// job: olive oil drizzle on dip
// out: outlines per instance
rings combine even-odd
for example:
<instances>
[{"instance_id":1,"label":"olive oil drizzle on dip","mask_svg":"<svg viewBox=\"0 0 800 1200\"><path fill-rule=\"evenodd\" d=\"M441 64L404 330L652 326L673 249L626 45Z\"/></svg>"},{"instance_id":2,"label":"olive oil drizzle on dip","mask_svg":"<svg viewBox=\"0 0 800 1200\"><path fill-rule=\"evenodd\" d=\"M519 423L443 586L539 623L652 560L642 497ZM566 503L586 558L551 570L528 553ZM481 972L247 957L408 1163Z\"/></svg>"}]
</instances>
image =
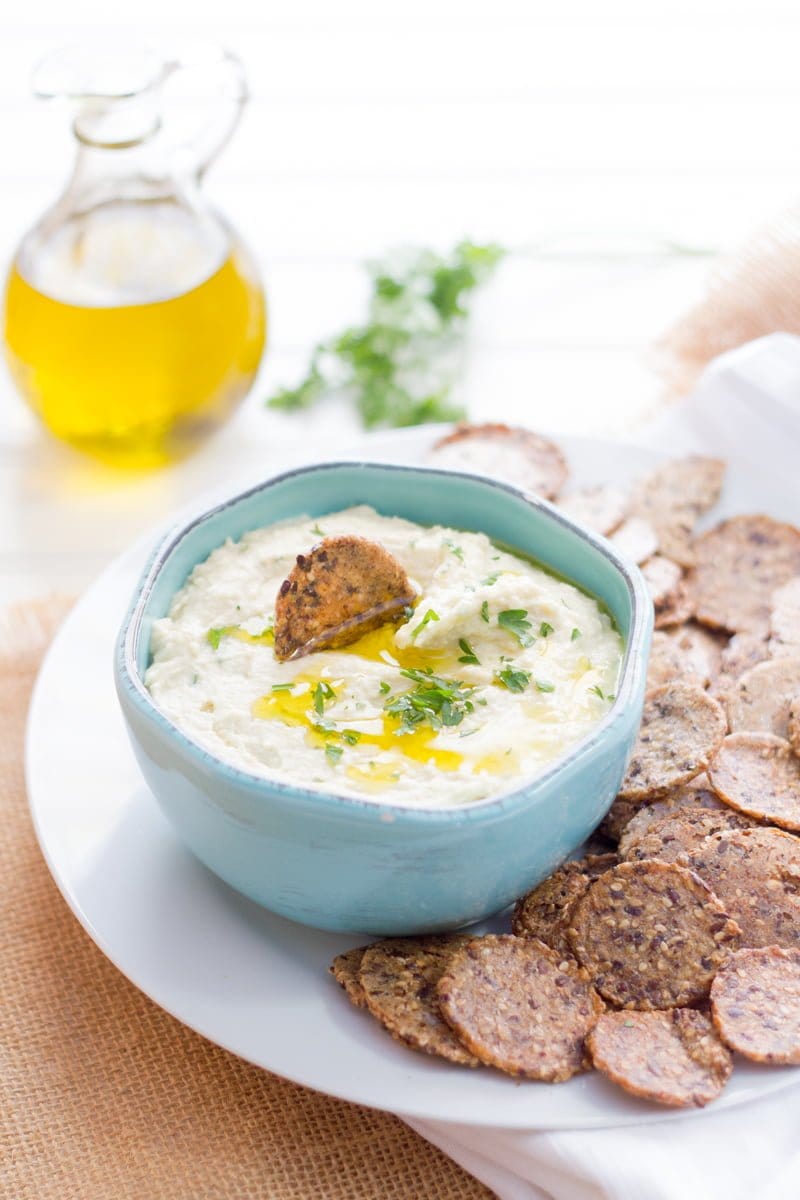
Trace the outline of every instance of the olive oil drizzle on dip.
<instances>
[{"instance_id":1,"label":"olive oil drizzle on dip","mask_svg":"<svg viewBox=\"0 0 800 1200\"><path fill-rule=\"evenodd\" d=\"M398 559L414 583L418 598L400 625L385 624L344 647L314 652L294 662L276 660L269 597L274 596L296 553L314 545L320 527L307 518L255 531L220 548L198 567L174 599L169 617L155 623L152 662L146 681L156 701L179 726L226 761L263 775L344 794L372 794L391 803L444 806L478 800L503 788L514 776L532 775L581 739L605 714L612 703L622 654L621 638L596 600L524 557L493 545L484 535L418 526L362 507L324 517L325 532L353 532L379 542Z\"/></svg>"}]
</instances>

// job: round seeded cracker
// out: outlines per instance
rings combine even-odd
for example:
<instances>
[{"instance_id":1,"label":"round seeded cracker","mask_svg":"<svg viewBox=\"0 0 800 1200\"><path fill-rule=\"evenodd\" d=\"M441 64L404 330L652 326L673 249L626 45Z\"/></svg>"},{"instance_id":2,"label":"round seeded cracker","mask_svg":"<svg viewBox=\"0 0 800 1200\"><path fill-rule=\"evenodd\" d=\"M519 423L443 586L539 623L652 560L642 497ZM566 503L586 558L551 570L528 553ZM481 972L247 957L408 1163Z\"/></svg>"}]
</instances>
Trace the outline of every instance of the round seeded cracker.
<instances>
[{"instance_id":1,"label":"round seeded cracker","mask_svg":"<svg viewBox=\"0 0 800 1200\"><path fill-rule=\"evenodd\" d=\"M662 553L686 566L694 564L692 537L697 519L716 502L720 494L725 468L723 460L697 456L672 460L655 469L637 483L631 496L631 511L650 522L657 532Z\"/></svg>"},{"instance_id":2,"label":"round seeded cracker","mask_svg":"<svg viewBox=\"0 0 800 1200\"><path fill-rule=\"evenodd\" d=\"M598 485L577 490L559 498L558 507L574 522L602 535L607 536L617 528L625 518L628 502L627 496L620 489L607 485Z\"/></svg>"},{"instance_id":3,"label":"round seeded cracker","mask_svg":"<svg viewBox=\"0 0 800 1200\"><path fill-rule=\"evenodd\" d=\"M734 632L746 631L766 637L769 627L773 592L800 572L800 530L765 515L743 515L730 518L695 541L695 566L690 577L690 587L693 594L697 619L704 624Z\"/></svg>"},{"instance_id":4,"label":"round seeded cracker","mask_svg":"<svg viewBox=\"0 0 800 1200\"><path fill-rule=\"evenodd\" d=\"M739 927L728 916L719 900L696 874L682 866L651 861L623 863L602 875L576 904L568 937L578 961L587 969L600 995L619 1007L637 1009L663 1009L686 1006L707 996L714 974L728 953L738 945Z\"/></svg>"},{"instance_id":5,"label":"round seeded cracker","mask_svg":"<svg viewBox=\"0 0 800 1200\"><path fill-rule=\"evenodd\" d=\"M616 1012L603 1014L586 1040L595 1067L615 1083L634 1095L665 1105L677 1107L694 1106L701 1107L718 1097L733 1070L732 1056L717 1035L711 1022L703 1013L688 1009L674 1009L662 1012Z\"/></svg>"},{"instance_id":6,"label":"round seeded cracker","mask_svg":"<svg viewBox=\"0 0 800 1200\"><path fill-rule=\"evenodd\" d=\"M658 549L658 536L650 523L638 517L628 517L611 536L609 540L619 554L637 564L641 564L655 555Z\"/></svg>"},{"instance_id":7,"label":"round seeded cracker","mask_svg":"<svg viewBox=\"0 0 800 1200\"><path fill-rule=\"evenodd\" d=\"M786 948L800 948L800 839L781 830L765 827L716 833L707 838L688 857L689 865L712 890L741 929L741 945L745 947L782 946Z\"/></svg>"},{"instance_id":8,"label":"round seeded cracker","mask_svg":"<svg viewBox=\"0 0 800 1200\"><path fill-rule=\"evenodd\" d=\"M619 845L619 856L626 861L653 859L663 862L684 862L686 855L697 848L704 839L714 833L730 829L750 827L751 823L749 819L729 808L721 806L716 810L708 808L682 808L653 821L643 830L636 820L632 821L624 832Z\"/></svg>"},{"instance_id":9,"label":"round seeded cracker","mask_svg":"<svg viewBox=\"0 0 800 1200\"><path fill-rule=\"evenodd\" d=\"M554 951L535 939L488 935L474 939L453 957L437 988L441 1012L467 1047L483 1062L514 1076L556 1082L565 1080L588 1067L584 1039L604 1009L586 974L574 962L561 959Z\"/></svg>"},{"instance_id":10,"label":"round seeded cracker","mask_svg":"<svg viewBox=\"0 0 800 1200\"><path fill-rule=\"evenodd\" d=\"M712 786L724 802L740 812L757 820L770 822L790 831L800 831L800 762L785 739L766 733L738 732L726 737L707 770Z\"/></svg>"},{"instance_id":11,"label":"round seeded cracker","mask_svg":"<svg viewBox=\"0 0 800 1200\"><path fill-rule=\"evenodd\" d=\"M561 955L573 955L566 934L574 907L593 880L618 861L616 854L605 853L591 856L583 860L566 862L541 883L518 900L512 916L512 931L516 936L538 939Z\"/></svg>"},{"instance_id":12,"label":"round seeded cracker","mask_svg":"<svg viewBox=\"0 0 800 1200\"><path fill-rule=\"evenodd\" d=\"M701 626L691 622L669 629L656 629L653 635L648 669L647 684L649 691L677 680L705 688L715 679L720 670L721 648L718 637Z\"/></svg>"},{"instance_id":13,"label":"round seeded cracker","mask_svg":"<svg viewBox=\"0 0 800 1200\"><path fill-rule=\"evenodd\" d=\"M759 731L771 733L784 738L788 736L788 723L790 702L800 694L800 656L785 656L763 662L744 673L739 680L727 693L726 704L730 731Z\"/></svg>"},{"instance_id":14,"label":"round seeded cracker","mask_svg":"<svg viewBox=\"0 0 800 1200\"><path fill-rule=\"evenodd\" d=\"M769 649L772 655L800 655L800 576L796 576L773 593L771 600Z\"/></svg>"},{"instance_id":15,"label":"round seeded cracker","mask_svg":"<svg viewBox=\"0 0 800 1200\"><path fill-rule=\"evenodd\" d=\"M359 973L364 953L367 947L357 947L335 957L329 968L330 973L343 989L353 1004L358 1007L366 1007L366 997L359 977Z\"/></svg>"},{"instance_id":16,"label":"round seeded cracker","mask_svg":"<svg viewBox=\"0 0 800 1200\"><path fill-rule=\"evenodd\" d=\"M619 794L622 799L645 801L658 798L673 788L690 780L703 771L722 742L726 729L726 719L721 706L701 688L682 682L655 689L646 699L639 734Z\"/></svg>"},{"instance_id":17,"label":"round seeded cracker","mask_svg":"<svg viewBox=\"0 0 800 1200\"><path fill-rule=\"evenodd\" d=\"M745 1056L758 1062L785 1065L800 1065L800 950L788 950L770 946L759 949L743 949L731 956L718 972L711 989L711 1004L714 1023L723 1040L733 1049Z\"/></svg>"},{"instance_id":18,"label":"round seeded cracker","mask_svg":"<svg viewBox=\"0 0 800 1200\"><path fill-rule=\"evenodd\" d=\"M275 605L274 644L276 657L281 660L302 656L317 650L348 645L368 631L401 617L416 596L402 565L381 545L355 534L324 538L307 554L298 555L290 574L281 584Z\"/></svg>"},{"instance_id":19,"label":"round seeded cracker","mask_svg":"<svg viewBox=\"0 0 800 1200\"><path fill-rule=\"evenodd\" d=\"M452 432L435 443L427 459L431 465L451 470L482 474L552 499L562 488L568 476L568 465L560 448L550 440L529 430L496 423L478 425L460 424Z\"/></svg>"},{"instance_id":20,"label":"round seeded cracker","mask_svg":"<svg viewBox=\"0 0 800 1200\"><path fill-rule=\"evenodd\" d=\"M439 935L422 938L389 939L375 943L364 952L359 975L368 1009L396 1039L415 1049L462 1065L477 1066L479 1061L468 1051L441 1017L436 996L436 986L456 951L462 950L471 939L463 935Z\"/></svg>"},{"instance_id":21,"label":"round seeded cracker","mask_svg":"<svg viewBox=\"0 0 800 1200\"><path fill-rule=\"evenodd\" d=\"M794 754L800 759L800 696L794 698L790 703L787 724L787 739Z\"/></svg>"}]
</instances>

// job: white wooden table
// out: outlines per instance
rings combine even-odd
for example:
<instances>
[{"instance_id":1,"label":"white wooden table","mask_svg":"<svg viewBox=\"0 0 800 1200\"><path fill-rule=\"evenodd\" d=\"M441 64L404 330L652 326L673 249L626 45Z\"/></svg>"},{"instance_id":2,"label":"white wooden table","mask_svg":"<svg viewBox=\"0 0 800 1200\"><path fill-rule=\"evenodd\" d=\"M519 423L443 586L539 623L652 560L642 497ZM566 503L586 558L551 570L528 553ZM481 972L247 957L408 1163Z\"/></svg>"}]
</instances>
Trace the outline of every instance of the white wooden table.
<instances>
[{"instance_id":1,"label":"white wooden table","mask_svg":"<svg viewBox=\"0 0 800 1200\"><path fill-rule=\"evenodd\" d=\"M661 387L646 355L655 338L701 294L712 255L740 240L800 194L800 156L795 129L800 89L797 55L800 11L794 0L671 0L671 4L588 0L406 0L400 5L383 0L226 1L140 0L119 14L104 0L32 0L0 18L0 259L7 263L22 232L59 191L73 153L64 116L28 100L28 69L44 52L61 43L102 35L170 41L191 35L221 40L245 59L254 96L236 140L208 181L211 195L249 241L262 265L271 307L270 347L258 385L231 425L191 461L149 476L115 475L58 446L39 431L5 377L0 381L0 602L58 590L78 591L130 540L207 486L261 462L269 471L300 438L325 448L355 433L353 416L332 404L308 420L265 412L261 401L277 385L298 379L314 341L359 318L366 288L360 262L400 242L448 246L463 236L502 242L514 252L477 304L464 396L472 417L518 420L568 431L616 433L633 427L655 410Z\"/></svg>"}]
</instances>

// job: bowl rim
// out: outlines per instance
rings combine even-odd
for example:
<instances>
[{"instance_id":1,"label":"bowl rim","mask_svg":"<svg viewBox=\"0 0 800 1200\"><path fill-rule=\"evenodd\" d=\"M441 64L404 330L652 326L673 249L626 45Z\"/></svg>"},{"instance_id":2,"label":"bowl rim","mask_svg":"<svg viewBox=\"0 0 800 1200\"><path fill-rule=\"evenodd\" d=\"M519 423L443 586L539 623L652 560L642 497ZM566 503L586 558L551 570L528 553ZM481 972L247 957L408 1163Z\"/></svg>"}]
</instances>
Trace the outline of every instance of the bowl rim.
<instances>
[{"instance_id":1,"label":"bowl rim","mask_svg":"<svg viewBox=\"0 0 800 1200\"><path fill-rule=\"evenodd\" d=\"M295 810L300 803L342 814L369 814L387 822L425 822L445 825L467 820L491 819L509 809L533 800L533 788L537 792L569 767L593 753L614 727L627 719L629 702L635 698L639 677L645 669L640 652L653 627L653 613L649 593L638 566L626 562L606 539L578 525L548 500L510 484L480 474L428 466L342 458L337 460L299 466L267 477L192 514L172 526L155 545L141 573L120 630L114 650L114 677L123 711L125 699L132 701L141 716L179 746L182 756L251 794L263 793L263 799L288 801ZM480 800L444 805L404 805L304 786L252 772L225 761L178 727L153 699L139 671L136 656L146 606L162 568L180 543L196 528L225 510L236 506L252 496L296 477L346 468L374 469L380 472L436 475L444 480L456 477L506 494L540 512L600 553L624 580L631 606L631 621L614 702L601 721L567 752L558 757L541 772L520 777L509 787Z\"/></svg>"}]
</instances>

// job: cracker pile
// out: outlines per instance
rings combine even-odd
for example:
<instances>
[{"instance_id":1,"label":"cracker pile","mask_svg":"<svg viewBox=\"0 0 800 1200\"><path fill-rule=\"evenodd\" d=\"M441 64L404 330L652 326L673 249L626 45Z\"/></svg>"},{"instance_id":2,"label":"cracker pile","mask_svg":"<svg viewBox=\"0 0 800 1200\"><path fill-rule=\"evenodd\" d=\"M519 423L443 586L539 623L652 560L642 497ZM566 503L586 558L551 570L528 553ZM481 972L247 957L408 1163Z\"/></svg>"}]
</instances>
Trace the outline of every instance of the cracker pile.
<instances>
[{"instance_id":1,"label":"cracker pile","mask_svg":"<svg viewBox=\"0 0 800 1200\"><path fill-rule=\"evenodd\" d=\"M491 474L555 498L571 517L614 541L621 552L640 564L653 598L656 628L648 671L648 690L640 733L620 792L583 859L566 862L514 905L509 934L388 939L337 957L330 969L355 1004L366 1007L394 1037L414 1048L469 1066L486 1065L516 1077L557 1082L593 1067L633 1095L669 1106L703 1106L719 1096L734 1066L732 1051L760 1063L800 1064L800 615L800 530L762 514L734 516L698 534L695 523L717 502L723 485L724 463L697 455L668 463L638 481L629 497L612 486L562 493L567 469L561 450L544 438L496 425L461 428L434 448L430 462Z\"/></svg>"}]
</instances>

